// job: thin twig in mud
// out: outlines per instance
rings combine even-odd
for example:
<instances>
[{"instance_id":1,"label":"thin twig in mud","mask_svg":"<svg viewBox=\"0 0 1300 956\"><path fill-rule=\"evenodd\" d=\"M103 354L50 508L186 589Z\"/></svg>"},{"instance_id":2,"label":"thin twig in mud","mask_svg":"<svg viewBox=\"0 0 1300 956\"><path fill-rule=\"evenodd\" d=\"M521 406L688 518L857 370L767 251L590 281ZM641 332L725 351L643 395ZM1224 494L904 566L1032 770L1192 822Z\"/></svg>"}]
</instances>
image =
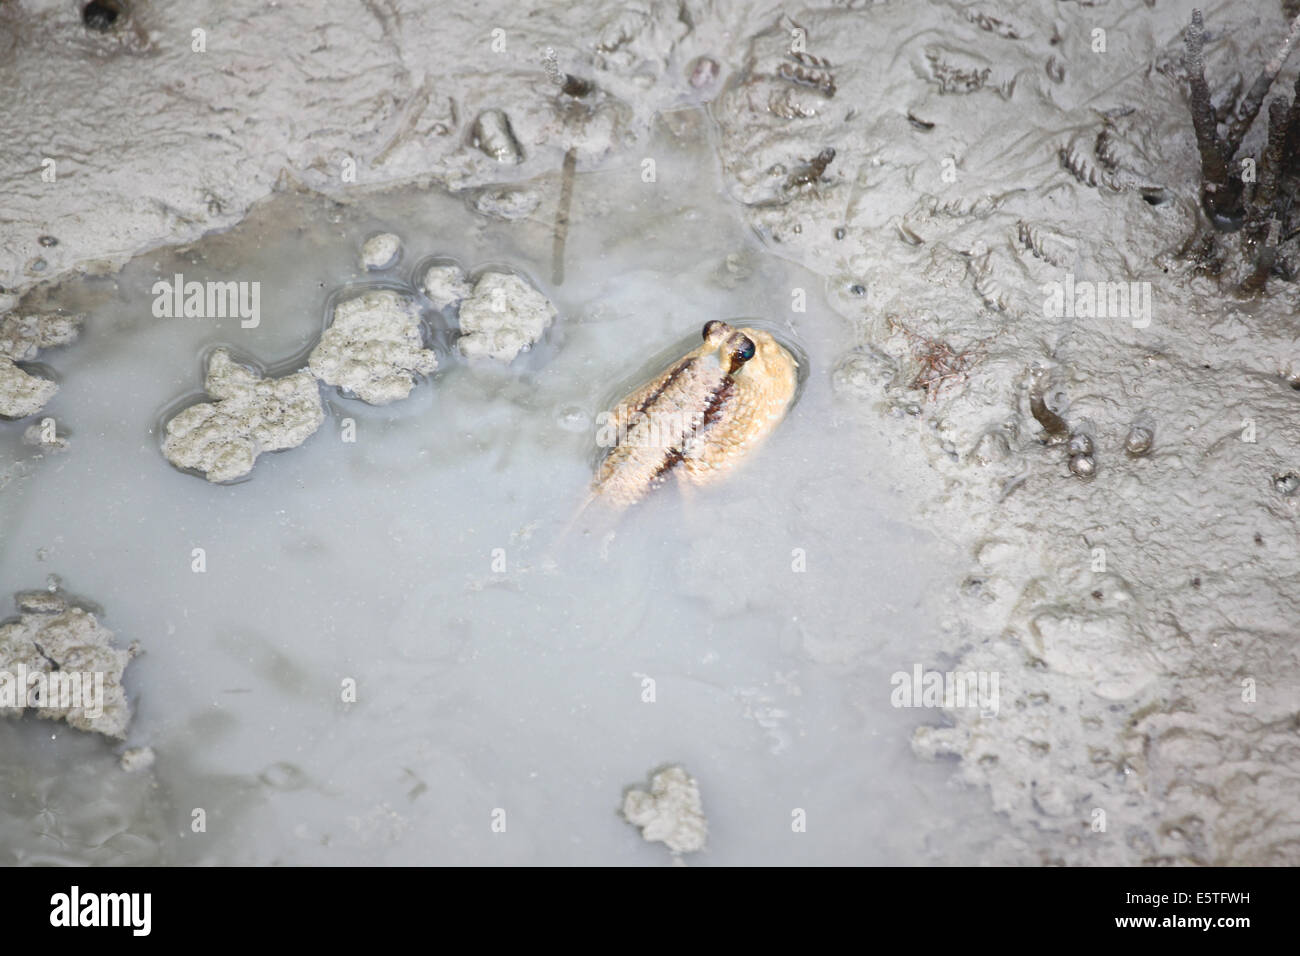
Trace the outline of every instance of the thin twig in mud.
<instances>
[{"instance_id":1,"label":"thin twig in mud","mask_svg":"<svg viewBox=\"0 0 1300 956\"><path fill-rule=\"evenodd\" d=\"M1070 430L1068 423L1046 404L1045 390L1047 382L1047 371L1040 367L1036 367L1031 371L1029 385L1029 397L1031 413L1043 429L1049 444L1060 444L1069 440Z\"/></svg>"},{"instance_id":2,"label":"thin twig in mud","mask_svg":"<svg viewBox=\"0 0 1300 956\"><path fill-rule=\"evenodd\" d=\"M888 320L891 330L902 333L908 341L914 357L920 364L920 370L908 387L914 389L925 390L928 401L934 402L945 388L966 381L971 370L984 356L987 340L983 340L970 347L959 352L955 351L947 343L921 335L891 316Z\"/></svg>"},{"instance_id":3,"label":"thin twig in mud","mask_svg":"<svg viewBox=\"0 0 1300 956\"><path fill-rule=\"evenodd\" d=\"M552 262L552 281L554 286L561 286L564 280L564 254L569 227L574 177L576 168L576 148L571 147L565 154L562 173L561 187L553 239Z\"/></svg>"}]
</instances>

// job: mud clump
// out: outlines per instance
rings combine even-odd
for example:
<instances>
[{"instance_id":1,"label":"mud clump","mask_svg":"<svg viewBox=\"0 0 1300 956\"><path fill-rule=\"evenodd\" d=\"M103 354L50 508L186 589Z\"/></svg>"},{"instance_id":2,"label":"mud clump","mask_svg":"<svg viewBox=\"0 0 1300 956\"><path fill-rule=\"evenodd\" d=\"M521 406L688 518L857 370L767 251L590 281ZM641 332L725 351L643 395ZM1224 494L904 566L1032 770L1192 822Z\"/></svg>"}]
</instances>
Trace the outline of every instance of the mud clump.
<instances>
[{"instance_id":1,"label":"mud clump","mask_svg":"<svg viewBox=\"0 0 1300 956\"><path fill-rule=\"evenodd\" d=\"M0 417L14 419L26 417L38 413L59 389L57 383L23 369L15 363L35 360L40 350L69 344L78 337L85 316L50 313L25 315L11 314L0 316Z\"/></svg>"},{"instance_id":2,"label":"mud clump","mask_svg":"<svg viewBox=\"0 0 1300 956\"><path fill-rule=\"evenodd\" d=\"M631 789L626 793L621 813L627 821L641 829L643 839L649 842L662 842L675 855L703 850L707 837L707 822L704 816L697 782L681 766L671 766L652 775L650 791Z\"/></svg>"},{"instance_id":3,"label":"mud clump","mask_svg":"<svg viewBox=\"0 0 1300 956\"><path fill-rule=\"evenodd\" d=\"M407 397L415 383L415 376L432 374L438 366L436 353L423 347L419 315L410 297L390 290L377 290L343 300L336 305L331 323L310 355L308 365L312 374L325 383L336 386L372 405L385 405Z\"/></svg>"},{"instance_id":4,"label":"mud clump","mask_svg":"<svg viewBox=\"0 0 1300 956\"><path fill-rule=\"evenodd\" d=\"M381 233L367 239L362 246L360 261L362 268L368 271L382 271L395 265L400 258L402 250L400 237L392 233Z\"/></svg>"},{"instance_id":5,"label":"mud clump","mask_svg":"<svg viewBox=\"0 0 1300 956\"><path fill-rule=\"evenodd\" d=\"M57 384L52 381L26 372L7 357L0 355L0 417L14 419L26 417L39 412L58 390Z\"/></svg>"},{"instance_id":6,"label":"mud clump","mask_svg":"<svg viewBox=\"0 0 1300 956\"><path fill-rule=\"evenodd\" d=\"M124 649L113 646L113 633L101 625L91 612L71 604L57 590L19 592L14 597L21 617L0 627L0 716L20 716L30 709L38 718L65 721L69 726L119 739L124 738L133 713L121 682L124 670L137 651L135 646Z\"/></svg>"},{"instance_id":7,"label":"mud clump","mask_svg":"<svg viewBox=\"0 0 1300 956\"><path fill-rule=\"evenodd\" d=\"M423 278L421 288L437 310L442 310L458 304L472 293L474 287L467 279L462 269L456 264L434 264L427 269Z\"/></svg>"},{"instance_id":8,"label":"mud clump","mask_svg":"<svg viewBox=\"0 0 1300 956\"><path fill-rule=\"evenodd\" d=\"M210 359L205 380L205 391L218 401L199 403L183 410L167 422L163 453L176 467L201 471L209 482L233 481L250 473L260 453L298 447L320 427L324 416L317 382L305 369L279 379L267 379L236 363L227 351L219 348Z\"/></svg>"},{"instance_id":9,"label":"mud clump","mask_svg":"<svg viewBox=\"0 0 1300 956\"><path fill-rule=\"evenodd\" d=\"M520 277L511 273L486 272L478 280L471 294L460 305L459 324L463 334L456 344L466 358L486 357L508 363L537 342L556 317L557 311L546 297Z\"/></svg>"}]
</instances>

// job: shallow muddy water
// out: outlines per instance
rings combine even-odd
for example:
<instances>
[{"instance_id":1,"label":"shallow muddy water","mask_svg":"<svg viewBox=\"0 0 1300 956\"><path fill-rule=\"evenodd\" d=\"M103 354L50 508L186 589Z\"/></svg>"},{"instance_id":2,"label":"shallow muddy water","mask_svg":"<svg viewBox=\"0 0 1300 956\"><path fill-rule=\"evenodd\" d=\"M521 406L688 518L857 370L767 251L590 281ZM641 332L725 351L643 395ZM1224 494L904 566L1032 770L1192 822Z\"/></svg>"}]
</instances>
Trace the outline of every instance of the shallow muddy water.
<instances>
[{"instance_id":1,"label":"shallow muddy water","mask_svg":"<svg viewBox=\"0 0 1300 956\"><path fill-rule=\"evenodd\" d=\"M523 222L494 221L441 191L412 189L339 204L314 196L279 194L234 231L135 260L120 274L64 286L55 303L91 311L82 343L49 356L62 388L47 409L71 447L43 454L2 430L0 578L12 590L42 587L57 574L68 592L97 603L120 641L142 645L125 678L137 708L128 744L153 746L158 760L147 772L122 772L110 743L47 720L0 721L0 844L5 862L408 863L657 863L671 859L618 817L623 791L663 764L680 763L700 782L710 846L691 863L903 863L965 859L1001 831L982 794L953 787L946 766L918 762L908 748L911 729L942 714L891 707L891 673L939 665L936 584L957 574L954 556L909 523L903 489L889 485L886 445L866 415L838 404L830 389L831 360L851 344L848 327L825 306L819 279L766 254L722 193L699 114L687 113L654 141L655 182L644 182L640 165L577 174L562 285L552 285L553 195ZM201 398L202 358L220 344L280 375L299 365L319 334L329 298L351 284L410 284L430 256L449 256L473 271L492 264L529 275L561 313L542 343L511 365L470 365L448 347L447 318L426 311L440 369L397 404L375 408L324 387L326 422L302 447L261 457L248 480L220 487L171 467L160 451L160 425L182 402ZM806 366L799 401L770 441L728 482L685 495L669 485L614 524L579 513L596 458L596 417L627 389L695 342L709 318L753 319L790 344ZM155 319L151 286L178 273L187 279L261 282L261 324L245 330L237 319ZM405 254L391 271L362 276L356 261L361 241L381 228L401 235ZM792 312L793 289L806 290L807 312ZM194 809L205 810L206 832L193 832ZM806 833L791 830L799 809L807 813ZM342 701L347 680L356 681L356 703Z\"/></svg>"}]
</instances>

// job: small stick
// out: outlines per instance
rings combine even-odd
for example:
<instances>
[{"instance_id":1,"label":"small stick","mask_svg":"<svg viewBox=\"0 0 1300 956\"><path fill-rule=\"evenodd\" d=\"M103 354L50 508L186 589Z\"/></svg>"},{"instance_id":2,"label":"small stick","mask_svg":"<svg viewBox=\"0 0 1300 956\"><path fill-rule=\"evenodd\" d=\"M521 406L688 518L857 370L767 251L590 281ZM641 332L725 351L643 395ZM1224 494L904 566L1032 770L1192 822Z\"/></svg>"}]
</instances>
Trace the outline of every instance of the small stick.
<instances>
[{"instance_id":1,"label":"small stick","mask_svg":"<svg viewBox=\"0 0 1300 956\"><path fill-rule=\"evenodd\" d=\"M1059 444L1068 440L1070 432L1069 427L1065 420L1047 406L1044 395L1044 386L1046 382L1046 371L1040 368L1031 370L1029 396L1031 413L1042 427L1047 437L1046 444Z\"/></svg>"},{"instance_id":2,"label":"small stick","mask_svg":"<svg viewBox=\"0 0 1300 956\"><path fill-rule=\"evenodd\" d=\"M571 147L565 154L562 173L561 188L553 239L552 262L552 277L553 285L558 286L564 282L564 254L569 227L574 178L576 167L576 147Z\"/></svg>"}]
</instances>

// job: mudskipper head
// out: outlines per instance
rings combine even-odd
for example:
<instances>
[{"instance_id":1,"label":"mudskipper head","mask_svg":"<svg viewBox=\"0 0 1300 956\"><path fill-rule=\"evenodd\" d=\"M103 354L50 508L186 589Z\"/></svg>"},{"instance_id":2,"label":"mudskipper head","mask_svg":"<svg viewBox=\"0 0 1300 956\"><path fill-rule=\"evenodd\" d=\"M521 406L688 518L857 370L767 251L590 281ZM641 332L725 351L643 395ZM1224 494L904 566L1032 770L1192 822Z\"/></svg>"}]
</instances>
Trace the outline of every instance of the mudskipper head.
<instances>
[{"instance_id":1,"label":"mudskipper head","mask_svg":"<svg viewBox=\"0 0 1300 956\"><path fill-rule=\"evenodd\" d=\"M787 351L767 332L750 328L737 329L720 320L711 320L703 327L703 340L707 346L717 349L719 362L728 375L734 378L740 374L754 378L789 374L795 364Z\"/></svg>"}]
</instances>

